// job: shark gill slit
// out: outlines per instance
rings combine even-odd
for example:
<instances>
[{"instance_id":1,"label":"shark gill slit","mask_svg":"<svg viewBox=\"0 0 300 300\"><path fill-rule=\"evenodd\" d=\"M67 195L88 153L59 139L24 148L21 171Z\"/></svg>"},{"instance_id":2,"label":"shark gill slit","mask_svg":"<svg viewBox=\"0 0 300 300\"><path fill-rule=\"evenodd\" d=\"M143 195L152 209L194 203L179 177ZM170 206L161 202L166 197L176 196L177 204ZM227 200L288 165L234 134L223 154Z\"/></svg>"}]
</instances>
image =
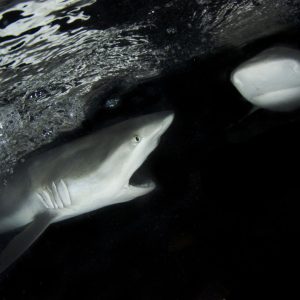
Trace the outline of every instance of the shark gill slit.
<instances>
[{"instance_id":1,"label":"shark gill slit","mask_svg":"<svg viewBox=\"0 0 300 300\"><path fill-rule=\"evenodd\" d=\"M49 208L49 207L46 201L40 193L37 193L37 195L43 205L47 208Z\"/></svg>"},{"instance_id":2,"label":"shark gill slit","mask_svg":"<svg viewBox=\"0 0 300 300\"><path fill-rule=\"evenodd\" d=\"M62 180L57 184L54 183L56 182L52 182L51 187L47 187L39 193L37 193L37 195L42 204L47 208L56 209L58 209L65 208L73 204L72 203L71 197L67 184Z\"/></svg>"},{"instance_id":3,"label":"shark gill slit","mask_svg":"<svg viewBox=\"0 0 300 300\"><path fill-rule=\"evenodd\" d=\"M46 191L42 191L43 194L41 195L44 195L44 199L46 200L46 204L47 203L49 208L54 208L54 206L51 200L50 196Z\"/></svg>"},{"instance_id":4,"label":"shark gill slit","mask_svg":"<svg viewBox=\"0 0 300 300\"><path fill-rule=\"evenodd\" d=\"M60 208L64 208L64 205L62 199L61 201L61 197L58 192L57 187L55 183L56 182L52 182L52 188L55 201L57 204L59 209Z\"/></svg>"},{"instance_id":5,"label":"shark gill slit","mask_svg":"<svg viewBox=\"0 0 300 300\"><path fill-rule=\"evenodd\" d=\"M71 205L72 203L71 198L71 194L70 196L69 190L66 184L62 179L60 182L61 183L58 187L58 189L59 189L63 190L61 192L66 196L61 198L63 199L61 200L65 200L65 203L63 203L67 206Z\"/></svg>"}]
</instances>

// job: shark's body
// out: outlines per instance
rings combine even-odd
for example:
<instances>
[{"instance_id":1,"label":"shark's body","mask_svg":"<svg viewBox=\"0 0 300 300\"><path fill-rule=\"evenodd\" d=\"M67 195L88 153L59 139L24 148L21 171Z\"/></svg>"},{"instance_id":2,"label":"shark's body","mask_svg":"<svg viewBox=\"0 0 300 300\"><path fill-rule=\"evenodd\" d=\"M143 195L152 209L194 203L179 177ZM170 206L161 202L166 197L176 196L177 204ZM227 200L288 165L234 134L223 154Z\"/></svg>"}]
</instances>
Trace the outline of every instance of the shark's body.
<instances>
[{"instance_id":1,"label":"shark's body","mask_svg":"<svg viewBox=\"0 0 300 300\"><path fill-rule=\"evenodd\" d=\"M295 110L300 108L300 51L295 49L284 47L274 47L264 51L251 59L243 63L234 70L231 75L231 80L233 84L244 97L246 99L258 108L262 108L274 111L287 112Z\"/></svg>"},{"instance_id":2,"label":"shark's body","mask_svg":"<svg viewBox=\"0 0 300 300\"><path fill-rule=\"evenodd\" d=\"M20 170L16 174L5 190L1 192L0 201L0 233L24 227L25 229L13 239L0 255L0 274L24 252L50 224L92 211L108 205L128 201L152 191L155 186L153 181L142 186L131 186L129 181L134 172L138 169L148 156L156 147L160 137L170 125L173 119L173 114L169 112L162 112L143 116L125 121L47 152L30 161Z\"/></svg>"}]
</instances>

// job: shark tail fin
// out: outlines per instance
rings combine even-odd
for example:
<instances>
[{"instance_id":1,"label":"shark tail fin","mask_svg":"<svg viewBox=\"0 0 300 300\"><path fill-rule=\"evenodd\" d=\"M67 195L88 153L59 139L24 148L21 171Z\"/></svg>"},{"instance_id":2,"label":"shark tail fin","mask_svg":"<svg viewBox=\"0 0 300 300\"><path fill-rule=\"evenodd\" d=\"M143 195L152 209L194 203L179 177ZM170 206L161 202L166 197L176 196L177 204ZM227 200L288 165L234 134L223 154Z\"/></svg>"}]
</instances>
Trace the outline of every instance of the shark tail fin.
<instances>
[{"instance_id":1,"label":"shark tail fin","mask_svg":"<svg viewBox=\"0 0 300 300\"><path fill-rule=\"evenodd\" d=\"M25 229L15 236L12 240L3 251L0 255L0 274L3 272L23 254L34 242L46 229L53 221L56 216L57 215L49 212L45 212L37 216Z\"/></svg>"}]
</instances>

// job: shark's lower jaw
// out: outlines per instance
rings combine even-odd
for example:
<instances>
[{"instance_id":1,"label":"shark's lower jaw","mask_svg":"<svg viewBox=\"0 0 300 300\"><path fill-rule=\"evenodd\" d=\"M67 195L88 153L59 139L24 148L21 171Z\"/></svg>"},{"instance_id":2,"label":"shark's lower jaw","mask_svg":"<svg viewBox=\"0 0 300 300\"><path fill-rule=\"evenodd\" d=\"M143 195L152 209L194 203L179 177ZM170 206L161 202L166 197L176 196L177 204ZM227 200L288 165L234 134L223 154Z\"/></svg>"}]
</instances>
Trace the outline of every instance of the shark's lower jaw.
<instances>
[{"instance_id":1,"label":"shark's lower jaw","mask_svg":"<svg viewBox=\"0 0 300 300\"><path fill-rule=\"evenodd\" d=\"M149 180L145 182L140 184L131 184L129 185L135 188L150 190L153 190L156 186L156 184L151 180Z\"/></svg>"},{"instance_id":2,"label":"shark's lower jaw","mask_svg":"<svg viewBox=\"0 0 300 300\"><path fill-rule=\"evenodd\" d=\"M134 172L129 181L129 186L130 186L134 188L144 190L146 191L147 190L151 191L152 190L156 187L156 185L153 180L148 177L150 177L148 168L144 164Z\"/></svg>"},{"instance_id":3,"label":"shark's lower jaw","mask_svg":"<svg viewBox=\"0 0 300 300\"><path fill-rule=\"evenodd\" d=\"M132 176L129 182L129 186L137 189L152 190L156 187L156 185L153 180L149 179L150 178L145 178L144 175L138 175L134 174L136 175Z\"/></svg>"}]
</instances>

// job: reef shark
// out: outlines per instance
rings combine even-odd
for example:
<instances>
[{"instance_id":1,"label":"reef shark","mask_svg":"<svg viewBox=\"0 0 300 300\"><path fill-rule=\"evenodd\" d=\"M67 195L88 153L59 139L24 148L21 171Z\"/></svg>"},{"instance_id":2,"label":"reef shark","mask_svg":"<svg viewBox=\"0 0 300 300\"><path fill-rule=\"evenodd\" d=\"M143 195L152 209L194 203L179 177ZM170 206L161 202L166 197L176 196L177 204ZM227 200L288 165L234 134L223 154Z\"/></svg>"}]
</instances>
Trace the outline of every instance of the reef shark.
<instances>
[{"instance_id":1,"label":"reef shark","mask_svg":"<svg viewBox=\"0 0 300 300\"><path fill-rule=\"evenodd\" d=\"M162 135L172 123L174 116L172 112L166 111L145 115L127 120L43 153L36 157L28 160L14 175L11 182L5 187L0 196L0 234L20 228L21 232L14 237L0 255L0 273L7 269L14 261L22 255L44 231L52 223L64 220L96 210L109 205L129 201L148 193L155 188L155 184L151 180L141 185L131 185L130 179L137 169L141 166L148 156L157 146Z\"/></svg>"}]
</instances>

